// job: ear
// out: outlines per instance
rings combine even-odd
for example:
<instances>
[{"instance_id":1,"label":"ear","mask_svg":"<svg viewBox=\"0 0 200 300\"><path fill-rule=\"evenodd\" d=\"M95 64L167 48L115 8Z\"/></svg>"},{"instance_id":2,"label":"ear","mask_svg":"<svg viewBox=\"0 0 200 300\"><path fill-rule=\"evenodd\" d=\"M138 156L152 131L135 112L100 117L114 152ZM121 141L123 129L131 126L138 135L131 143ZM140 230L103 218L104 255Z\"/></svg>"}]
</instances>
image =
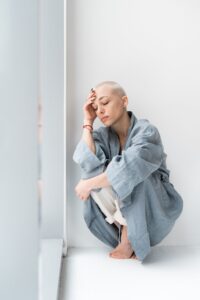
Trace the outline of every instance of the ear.
<instances>
[{"instance_id":1,"label":"ear","mask_svg":"<svg viewBox=\"0 0 200 300\"><path fill-rule=\"evenodd\" d=\"M128 97L127 96L123 96L122 98L123 102L123 106L126 108L128 104Z\"/></svg>"}]
</instances>

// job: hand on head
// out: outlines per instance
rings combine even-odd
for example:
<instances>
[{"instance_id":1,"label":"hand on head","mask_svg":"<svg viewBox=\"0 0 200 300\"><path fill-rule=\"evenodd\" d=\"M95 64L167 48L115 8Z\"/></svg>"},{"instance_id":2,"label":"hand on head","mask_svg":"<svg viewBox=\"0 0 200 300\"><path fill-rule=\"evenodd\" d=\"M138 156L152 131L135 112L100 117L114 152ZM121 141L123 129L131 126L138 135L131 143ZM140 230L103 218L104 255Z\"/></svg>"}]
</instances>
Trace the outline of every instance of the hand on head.
<instances>
[{"instance_id":1,"label":"hand on head","mask_svg":"<svg viewBox=\"0 0 200 300\"><path fill-rule=\"evenodd\" d=\"M92 104L96 98L96 93L94 89L92 88L83 107L84 116L84 120L86 120L90 123L92 124L97 116L95 111L92 105Z\"/></svg>"}]
</instances>

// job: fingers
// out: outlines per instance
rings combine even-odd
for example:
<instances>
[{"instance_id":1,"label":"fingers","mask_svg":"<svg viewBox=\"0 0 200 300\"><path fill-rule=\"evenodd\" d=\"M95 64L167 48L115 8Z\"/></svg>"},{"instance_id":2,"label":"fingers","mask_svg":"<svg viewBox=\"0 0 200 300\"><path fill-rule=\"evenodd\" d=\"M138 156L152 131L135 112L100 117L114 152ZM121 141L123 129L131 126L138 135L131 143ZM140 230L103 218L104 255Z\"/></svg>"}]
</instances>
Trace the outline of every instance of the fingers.
<instances>
[{"instance_id":1,"label":"fingers","mask_svg":"<svg viewBox=\"0 0 200 300\"><path fill-rule=\"evenodd\" d=\"M93 104L94 101L90 100L92 99L87 99L83 106L84 109L88 110L91 104Z\"/></svg>"},{"instance_id":2,"label":"fingers","mask_svg":"<svg viewBox=\"0 0 200 300\"><path fill-rule=\"evenodd\" d=\"M80 193L77 189L76 187L75 190L76 195L79 199L84 201L87 200L88 196L88 195L83 194L85 193Z\"/></svg>"},{"instance_id":3,"label":"fingers","mask_svg":"<svg viewBox=\"0 0 200 300\"><path fill-rule=\"evenodd\" d=\"M84 201L88 199L89 198L84 195L76 194L79 199Z\"/></svg>"},{"instance_id":4,"label":"fingers","mask_svg":"<svg viewBox=\"0 0 200 300\"><path fill-rule=\"evenodd\" d=\"M92 101L93 102L96 98L96 91L92 88L91 87L91 92L89 94L87 99Z\"/></svg>"},{"instance_id":5,"label":"fingers","mask_svg":"<svg viewBox=\"0 0 200 300\"><path fill-rule=\"evenodd\" d=\"M91 91L88 96L84 105L85 108L89 105L93 103L94 103L94 101L96 98L96 93L94 89L92 87Z\"/></svg>"}]
</instances>

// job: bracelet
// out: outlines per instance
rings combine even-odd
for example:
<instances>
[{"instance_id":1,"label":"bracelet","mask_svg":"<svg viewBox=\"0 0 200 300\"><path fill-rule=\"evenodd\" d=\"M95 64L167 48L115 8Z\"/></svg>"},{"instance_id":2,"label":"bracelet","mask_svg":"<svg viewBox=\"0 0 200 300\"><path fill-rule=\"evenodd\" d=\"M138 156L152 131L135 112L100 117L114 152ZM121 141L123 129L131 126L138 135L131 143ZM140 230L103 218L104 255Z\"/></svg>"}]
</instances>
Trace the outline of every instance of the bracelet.
<instances>
[{"instance_id":1,"label":"bracelet","mask_svg":"<svg viewBox=\"0 0 200 300\"><path fill-rule=\"evenodd\" d=\"M91 132L94 131L92 129L86 126L82 127L85 128Z\"/></svg>"},{"instance_id":2,"label":"bracelet","mask_svg":"<svg viewBox=\"0 0 200 300\"><path fill-rule=\"evenodd\" d=\"M93 126L88 124L84 125L83 124L83 128L89 129L91 131L93 131ZM88 128L89 125L90 129Z\"/></svg>"}]
</instances>

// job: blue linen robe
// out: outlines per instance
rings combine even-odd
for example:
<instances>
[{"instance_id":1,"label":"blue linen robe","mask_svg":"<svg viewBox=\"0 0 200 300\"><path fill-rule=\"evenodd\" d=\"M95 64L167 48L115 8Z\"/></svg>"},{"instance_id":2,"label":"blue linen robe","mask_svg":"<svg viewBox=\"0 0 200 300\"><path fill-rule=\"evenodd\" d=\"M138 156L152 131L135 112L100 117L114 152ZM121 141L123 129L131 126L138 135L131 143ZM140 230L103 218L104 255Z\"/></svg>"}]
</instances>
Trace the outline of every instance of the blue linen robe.
<instances>
[{"instance_id":1,"label":"blue linen robe","mask_svg":"<svg viewBox=\"0 0 200 300\"><path fill-rule=\"evenodd\" d=\"M170 232L183 209L183 199L170 182L169 178L170 172L166 165L166 156L158 129L146 119L138 119L132 111L128 111L130 119L130 125L124 148L120 154L120 145L118 137L116 133L112 127L101 127L93 131L93 137L96 149L96 155L91 151L85 142L81 139L74 150L73 159L81 167L81 179L87 179L98 175L105 171L108 179L118 199L120 209L127 223L127 234L138 260L143 261L150 252L152 246L157 244ZM119 243L120 229L114 223L110 224L104 219L106 218L90 194L88 199L84 203L84 207L83 211L84 219L90 231L99 239L104 243L112 247L116 247Z\"/></svg>"}]
</instances>

